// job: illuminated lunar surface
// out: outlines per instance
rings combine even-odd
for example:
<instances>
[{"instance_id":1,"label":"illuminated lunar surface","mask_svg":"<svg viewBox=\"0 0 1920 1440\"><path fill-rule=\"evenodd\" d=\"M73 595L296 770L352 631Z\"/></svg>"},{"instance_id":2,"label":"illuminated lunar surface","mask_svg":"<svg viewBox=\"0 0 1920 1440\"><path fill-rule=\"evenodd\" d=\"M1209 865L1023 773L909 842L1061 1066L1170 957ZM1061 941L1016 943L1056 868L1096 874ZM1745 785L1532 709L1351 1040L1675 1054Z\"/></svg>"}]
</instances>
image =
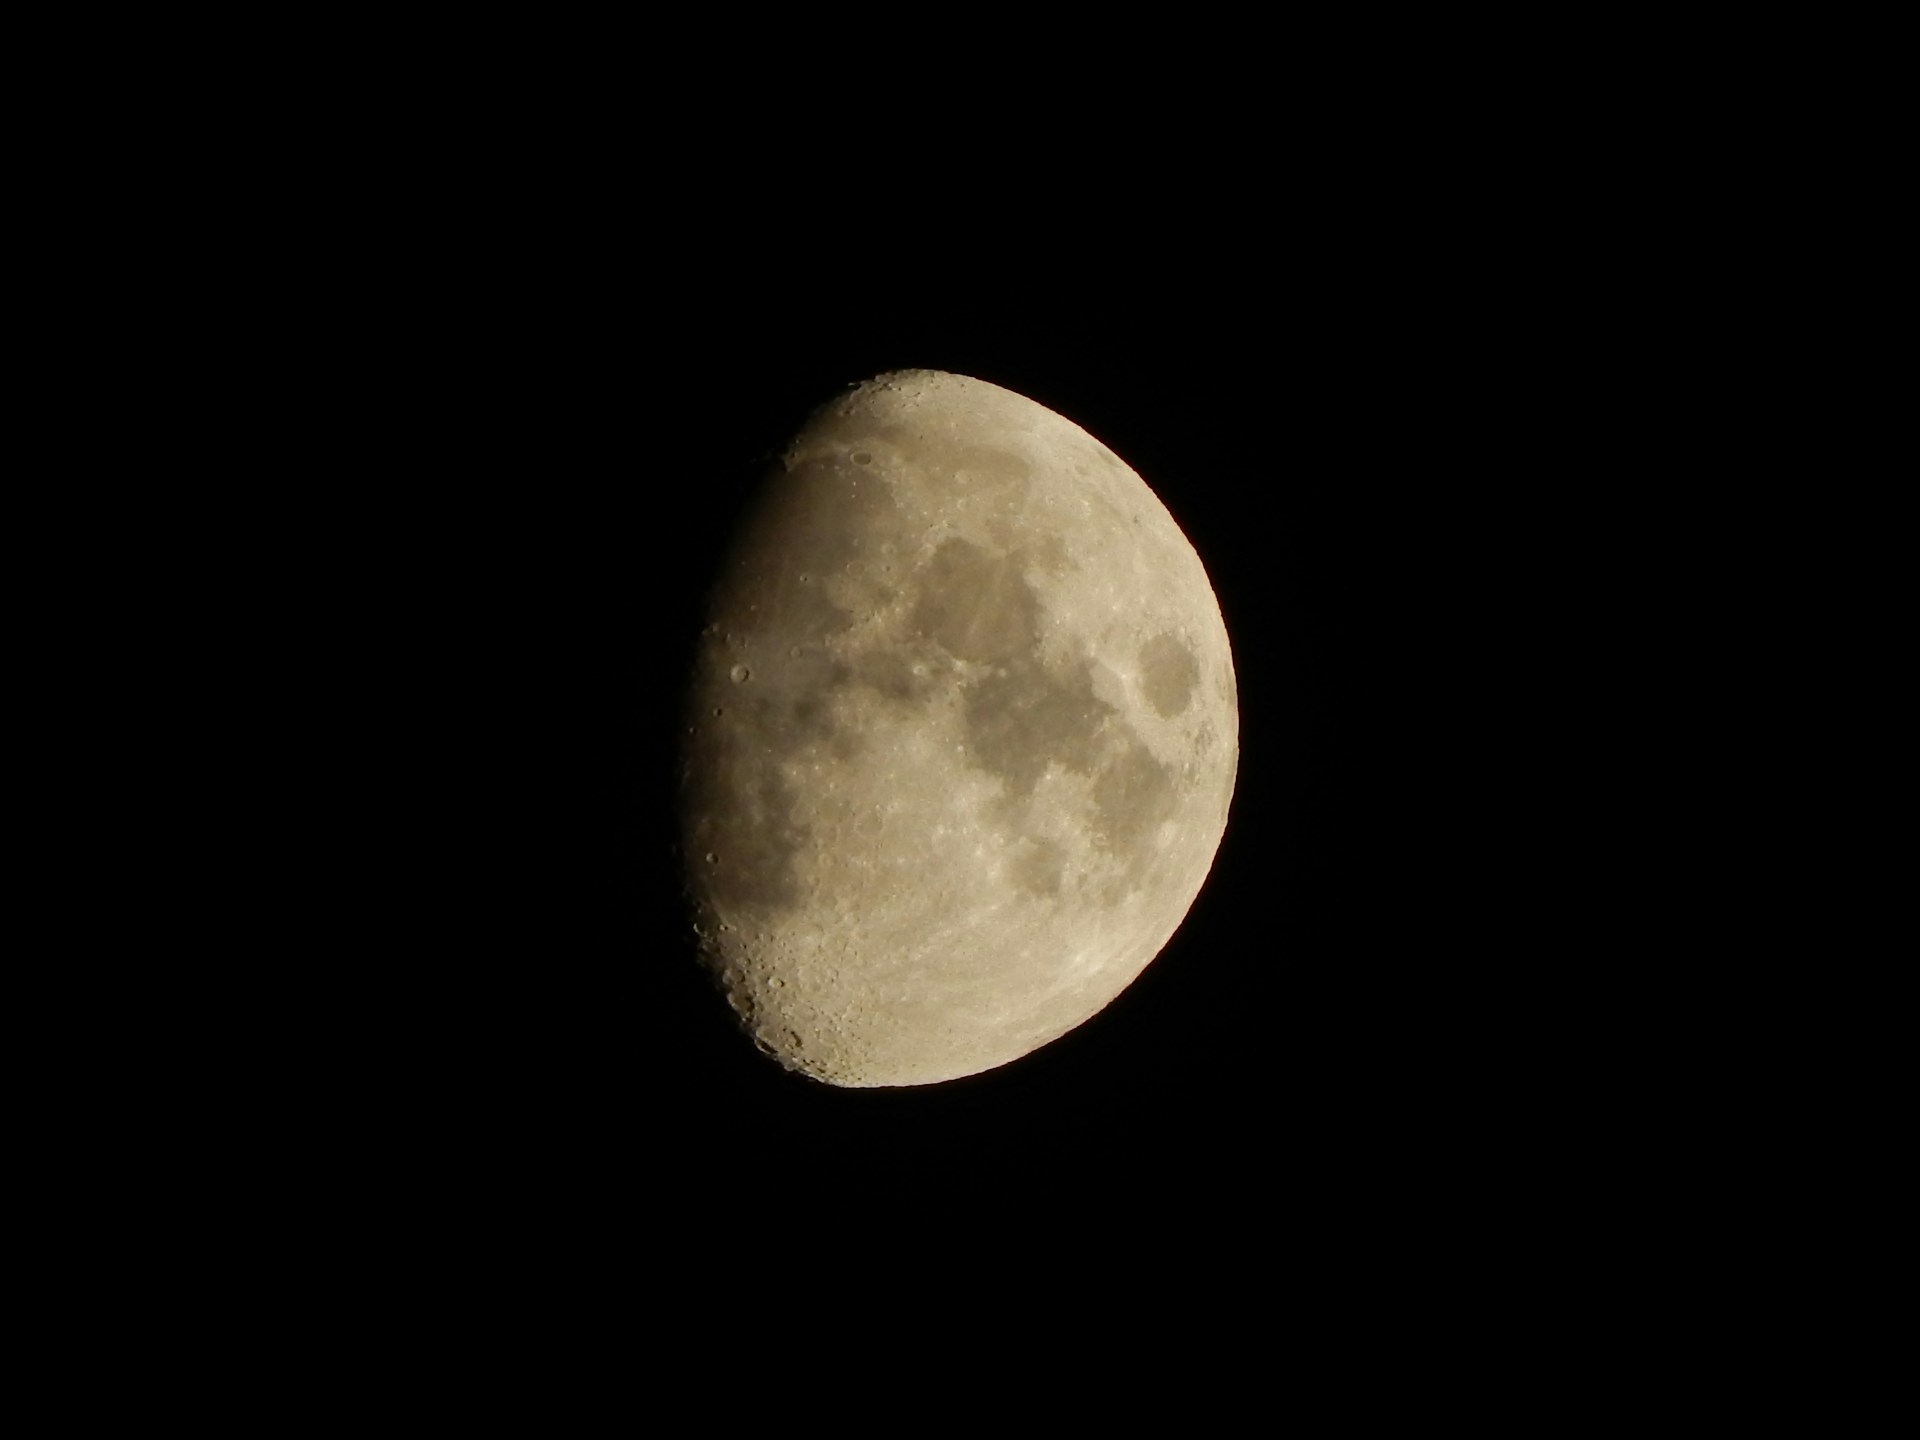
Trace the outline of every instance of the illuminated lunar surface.
<instances>
[{"instance_id":1,"label":"illuminated lunar surface","mask_svg":"<svg viewBox=\"0 0 1920 1440\"><path fill-rule=\"evenodd\" d=\"M863 1087L932 1084L1010 1063L1089 1019L1131 983L1170 939L1205 881L1227 820L1237 761L1237 702L1228 638L1202 562L1155 494L1116 454L1070 421L1005 388L939 371L882 375L821 409L792 442L746 517L716 590L693 677L683 775L686 869L702 954L756 1043L788 1068L836 1086Z\"/></svg>"}]
</instances>

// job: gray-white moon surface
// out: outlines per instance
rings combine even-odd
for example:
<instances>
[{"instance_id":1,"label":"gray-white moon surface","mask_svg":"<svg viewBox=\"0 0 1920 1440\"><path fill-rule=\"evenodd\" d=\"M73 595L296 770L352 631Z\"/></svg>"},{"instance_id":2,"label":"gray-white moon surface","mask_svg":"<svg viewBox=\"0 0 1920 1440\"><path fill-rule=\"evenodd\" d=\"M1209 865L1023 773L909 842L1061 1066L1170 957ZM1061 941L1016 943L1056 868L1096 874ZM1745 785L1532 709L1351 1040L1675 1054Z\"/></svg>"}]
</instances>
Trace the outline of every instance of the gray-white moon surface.
<instances>
[{"instance_id":1,"label":"gray-white moon surface","mask_svg":"<svg viewBox=\"0 0 1920 1440\"><path fill-rule=\"evenodd\" d=\"M817 412L792 442L747 514L716 588L692 683L683 769L683 842L700 951L759 1047L791 1069L836 1086L869 1087L936 1083L1004 1065L1093 1017L1142 972L1175 932L1206 879L1226 824L1237 764L1237 698L1227 632L1202 563L1166 508L1128 465L1080 427L1029 399L984 381L935 371L905 371L869 380Z\"/></svg>"}]
</instances>

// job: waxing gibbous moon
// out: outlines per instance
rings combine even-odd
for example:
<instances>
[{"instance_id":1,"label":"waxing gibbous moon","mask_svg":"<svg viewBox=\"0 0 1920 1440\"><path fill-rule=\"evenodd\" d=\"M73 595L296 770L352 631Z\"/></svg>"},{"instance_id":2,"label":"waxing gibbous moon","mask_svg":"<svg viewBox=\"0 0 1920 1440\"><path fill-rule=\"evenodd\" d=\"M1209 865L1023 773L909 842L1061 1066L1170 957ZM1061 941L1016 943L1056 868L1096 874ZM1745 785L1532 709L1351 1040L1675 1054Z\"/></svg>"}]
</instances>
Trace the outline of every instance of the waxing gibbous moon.
<instances>
[{"instance_id":1,"label":"waxing gibbous moon","mask_svg":"<svg viewBox=\"0 0 1920 1440\"><path fill-rule=\"evenodd\" d=\"M702 957L758 1046L790 1069L840 1087L908 1086L939 1082L1006 1065L1094 1016L1142 972L1175 932L1206 879L1225 827L1237 764L1237 700L1228 636L1202 563L1164 505L1121 459L1081 428L1026 397L975 379L930 370L881 375L820 409L793 440L749 510L716 586L693 675L682 774L686 875Z\"/></svg>"}]
</instances>

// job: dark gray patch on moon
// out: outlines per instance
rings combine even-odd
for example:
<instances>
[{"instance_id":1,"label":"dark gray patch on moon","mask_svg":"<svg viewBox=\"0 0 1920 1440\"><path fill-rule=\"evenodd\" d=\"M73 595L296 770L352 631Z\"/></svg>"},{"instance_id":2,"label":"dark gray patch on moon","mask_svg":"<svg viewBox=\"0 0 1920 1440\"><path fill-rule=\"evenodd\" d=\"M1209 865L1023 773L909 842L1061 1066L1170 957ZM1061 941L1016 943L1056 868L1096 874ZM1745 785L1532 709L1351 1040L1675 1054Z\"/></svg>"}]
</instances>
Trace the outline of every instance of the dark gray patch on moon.
<instances>
[{"instance_id":1,"label":"dark gray patch on moon","mask_svg":"<svg viewBox=\"0 0 1920 1440\"><path fill-rule=\"evenodd\" d=\"M1139 655L1142 693L1158 715L1170 718L1183 712L1189 704L1198 679L1198 669L1191 651L1174 634L1162 633L1147 641Z\"/></svg>"},{"instance_id":2,"label":"dark gray patch on moon","mask_svg":"<svg viewBox=\"0 0 1920 1440\"><path fill-rule=\"evenodd\" d=\"M889 647L872 651L860 657L852 670L856 681L888 700L911 706L932 692L933 682L926 664L916 661L912 653L906 649Z\"/></svg>"},{"instance_id":3,"label":"dark gray patch on moon","mask_svg":"<svg viewBox=\"0 0 1920 1440\"><path fill-rule=\"evenodd\" d=\"M1039 633L1039 603L1018 562L1011 556L994 556L978 545L956 538L942 542L920 577L920 594L910 621L915 632L938 643L957 659L979 662L998 662L1035 648Z\"/></svg>"},{"instance_id":4,"label":"dark gray patch on moon","mask_svg":"<svg viewBox=\"0 0 1920 1440\"><path fill-rule=\"evenodd\" d=\"M770 757L776 766L810 744L823 743L836 758L845 759L858 752L859 736L835 724L832 715L832 692L856 680L855 671L840 661L817 656L812 663L796 666L786 681L789 699L755 712L759 754Z\"/></svg>"},{"instance_id":5,"label":"dark gray patch on moon","mask_svg":"<svg viewBox=\"0 0 1920 1440\"><path fill-rule=\"evenodd\" d=\"M1024 655L976 682L964 696L966 747L975 765L1005 780L1011 796L1029 796L1051 762L1082 775L1092 768L1098 736L1111 709L1094 694L1088 667L1058 674L1048 671L1035 655Z\"/></svg>"},{"instance_id":6,"label":"dark gray patch on moon","mask_svg":"<svg viewBox=\"0 0 1920 1440\"><path fill-rule=\"evenodd\" d=\"M1093 799L1098 818L1097 832L1113 851L1134 849L1174 812L1177 796L1172 772L1139 741L1130 737L1121 754L1098 774L1093 786Z\"/></svg>"},{"instance_id":7,"label":"dark gray patch on moon","mask_svg":"<svg viewBox=\"0 0 1920 1440\"><path fill-rule=\"evenodd\" d=\"M1029 840L1011 867L1011 876L1016 887L1024 894L1035 897L1055 896L1060 892L1063 869L1063 856L1059 845L1049 839Z\"/></svg>"},{"instance_id":8,"label":"dark gray patch on moon","mask_svg":"<svg viewBox=\"0 0 1920 1440\"><path fill-rule=\"evenodd\" d=\"M1040 659L1041 605L1027 578L1024 554L995 555L968 540L950 539L941 544L919 577L920 593L910 622L916 638L937 645L956 659L991 668L968 684L963 700L967 754L976 766L1003 779L1013 797L1029 795L1051 762L1083 774L1092 768L1096 738L1111 708L1095 696L1087 663L1056 672Z\"/></svg>"}]
</instances>

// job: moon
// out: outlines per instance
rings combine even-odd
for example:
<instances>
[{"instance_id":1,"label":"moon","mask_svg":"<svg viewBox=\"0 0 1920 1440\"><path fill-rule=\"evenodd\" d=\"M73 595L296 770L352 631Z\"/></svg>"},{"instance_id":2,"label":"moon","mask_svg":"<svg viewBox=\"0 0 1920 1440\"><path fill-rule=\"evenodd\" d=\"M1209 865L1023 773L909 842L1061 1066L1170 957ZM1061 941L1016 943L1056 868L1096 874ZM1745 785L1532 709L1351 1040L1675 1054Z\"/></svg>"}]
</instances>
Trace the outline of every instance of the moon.
<instances>
[{"instance_id":1,"label":"moon","mask_svg":"<svg viewBox=\"0 0 1920 1440\"><path fill-rule=\"evenodd\" d=\"M964 376L921 370L880 375L820 408L793 440L747 512L713 594L692 677L681 777L685 874L699 952L756 1045L789 1069L838 1087L925 1086L992 1069L1043 1046L1097 1014L1147 967L1178 928L1206 879L1226 826L1238 758L1237 696L1228 636L1203 564L1164 505L1116 454L1071 421L1010 390Z\"/></svg>"}]
</instances>

